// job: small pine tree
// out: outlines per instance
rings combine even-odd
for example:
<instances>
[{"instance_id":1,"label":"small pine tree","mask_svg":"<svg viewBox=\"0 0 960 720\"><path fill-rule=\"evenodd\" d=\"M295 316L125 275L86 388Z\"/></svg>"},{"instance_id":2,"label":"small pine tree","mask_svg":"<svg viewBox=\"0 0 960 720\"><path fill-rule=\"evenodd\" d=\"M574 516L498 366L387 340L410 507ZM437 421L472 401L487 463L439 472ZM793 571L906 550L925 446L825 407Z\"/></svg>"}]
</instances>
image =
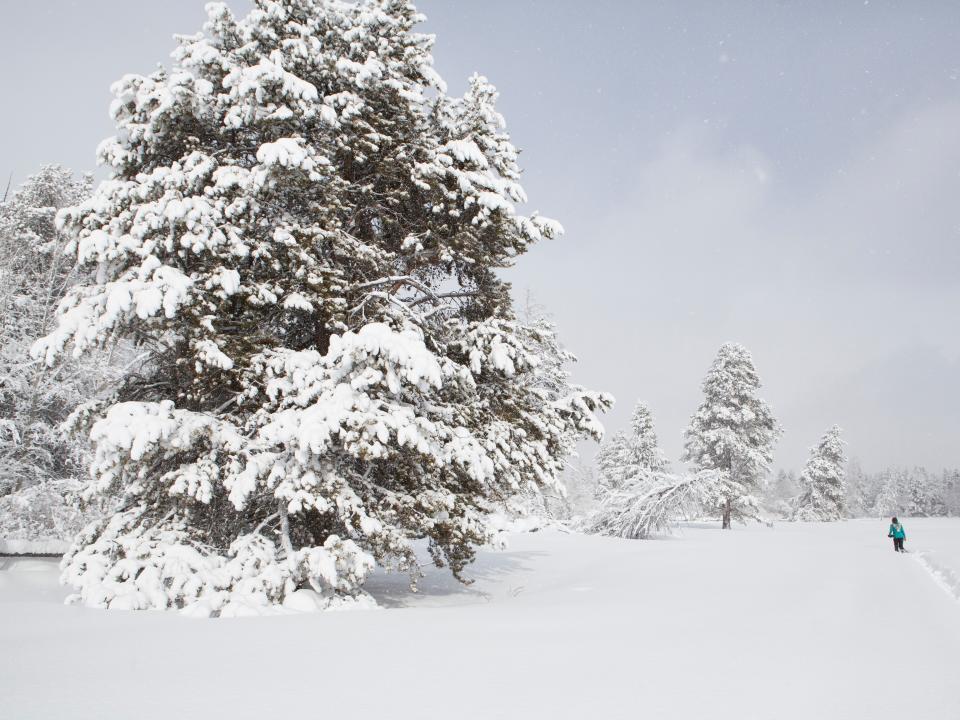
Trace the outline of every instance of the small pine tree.
<instances>
[{"instance_id":1,"label":"small pine tree","mask_svg":"<svg viewBox=\"0 0 960 720\"><path fill-rule=\"evenodd\" d=\"M668 472L669 464L663 452L659 447L651 412L644 402L638 400L632 413L629 430L619 432L600 448L596 460L600 477L600 486L607 488L618 488L628 483L632 483L642 474Z\"/></svg>"},{"instance_id":2,"label":"small pine tree","mask_svg":"<svg viewBox=\"0 0 960 720\"><path fill-rule=\"evenodd\" d=\"M846 490L844 474L845 459L840 427L834 425L824 435L816 446L811 449L810 456L800 477L800 483L803 490L798 500L793 517L795 520L834 521L842 519L846 516Z\"/></svg>"},{"instance_id":3,"label":"small pine tree","mask_svg":"<svg viewBox=\"0 0 960 720\"><path fill-rule=\"evenodd\" d=\"M506 284L498 275L533 243L563 232L555 221L515 212L525 198L516 157L489 81L475 75L463 97L450 97L432 64L432 37L414 32L421 16L404 0L254 0L252 12L238 21L223 3L210 4L204 33L179 37L172 70L126 77L114 86L117 136L99 150L112 175L91 198L62 216L80 265L99 268L97 279L72 289L61 308L58 328L34 349L54 363L70 343L75 354L115 338L131 339L151 354L146 368L86 414L95 451L91 492L118 500L111 517L82 535L64 561L66 580L79 588L79 601L103 608L191 608L221 614L276 604L303 590L338 603L361 597L364 579L375 564L420 572L411 541L425 537L434 562L459 575L491 535L490 512L529 483L555 486L574 438L598 436L603 431L593 413L611 405L607 396L574 388L552 401L545 393L532 330L516 320Z\"/></svg>"},{"instance_id":4,"label":"small pine tree","mask_svg":"<svg viewBox=\"0 0 960 720\"><path fill-rule=\"evenodd\" d=\"M691 462L701 471L717 471L720 485L718 509L722 517L722 528L729 529L733 518L757 517L758 504L755 495L772 461L773 447L782 432L768 405L758 394L761 384L750 353L741 345L729 343L722 346L703 384L704 401L692 417L685 436L684 461Z\"/></svg>"}]
</instances>

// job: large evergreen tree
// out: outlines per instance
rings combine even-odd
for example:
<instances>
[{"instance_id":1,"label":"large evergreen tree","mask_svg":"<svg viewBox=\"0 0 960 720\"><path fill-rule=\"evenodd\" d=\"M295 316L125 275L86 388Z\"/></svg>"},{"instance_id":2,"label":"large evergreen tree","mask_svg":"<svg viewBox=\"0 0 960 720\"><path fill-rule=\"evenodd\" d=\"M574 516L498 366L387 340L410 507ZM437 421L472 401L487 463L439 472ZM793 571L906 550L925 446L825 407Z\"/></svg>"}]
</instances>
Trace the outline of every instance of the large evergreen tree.
<instances>
[{"instance_id":1,"label":"large evergreen tree","mask_svg":"<svg viewBox=\"0 0 960 720\"><path fill-rule=\"evenodd\" d=\"M65 562L65 576L91 606L184 607L224 614L281 602L307 587L333 601L360 594L364 577L375 563L418 572L410 540L426 537L433 560L459 574L489 535L489 509L528 483L555 485L574 437L600 434L594 412L609 405L608 397L569 387L561 397L549 397L540 380L535 333L514 319L507 285L496 274L536 241L557 236L561 226L543 217L517 215L515 205L525 201L516 152L495 107L496 90L476 75L462 98L450 97L432 65L430 37L413 32L420 17L405 0L256 0L249 15L238 21L223 4L211 4L204 34L180 38L172 70L120 80L112 110L119 132L99 150L113 176L63 218L81 266L98 266L97 281L74 289L61 307L59 328L35 348L52 363L70 343L75 355L114 338L130 338L152 354L149 369L130 379L107 401L86 408L95 450L92 491L120 497L114 514L80 538Z\"/></svg>"},{"instance_id":2,"label":"large evergreen tree","mask_svg":"<svg viewBox=\"0 0 960 720\"><path fill-rule=\"evenodd\" d=\"M817 445L811 448L810 456L800 477L801 493L798 499L794 515L795 520L832 521L843 519L846 515L845 459L840 427L834 425L823 436Z\"/></svg>"},{"instance_id":3,"label":"large evergreen tree","mask_svg":"<svg viewBox=\"0 0 960 720\"><path fill-rule=\"evenodd\" d=\"M717 471L719 509L723 528L729 529L733 518L753 517L758 507L755 494L769 469L774 445L782 432L767 403L757 395L761 384L750 353L739 344L729 343L722 346L703 383L704 400L692 418L686 432L683 460L693 463L700 471Z\"/></svg>"}]
</instances>

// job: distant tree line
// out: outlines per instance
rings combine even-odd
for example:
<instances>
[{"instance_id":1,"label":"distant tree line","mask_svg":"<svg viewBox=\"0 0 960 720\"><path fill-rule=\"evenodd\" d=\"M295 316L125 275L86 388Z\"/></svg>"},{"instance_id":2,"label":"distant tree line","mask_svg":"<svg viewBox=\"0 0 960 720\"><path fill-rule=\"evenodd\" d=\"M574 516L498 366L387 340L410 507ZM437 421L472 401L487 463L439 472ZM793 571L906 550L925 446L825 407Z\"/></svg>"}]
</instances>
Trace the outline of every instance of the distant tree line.
<instances>
[{"instance_id":1,"label":"distant tree line","mask_svg":"<svg viewBox=\"0 0 960 720\"><path fill-rule=\"evenodd\" d=\"M923 466L905 467L889 467L874 473L865 473L856 459L851 459L845 467L845 517L885 517L896 515L915 517L960 516L960 469L929 470ZM768 486L764 498L764 506L767 511L785 517L791 514L794 501L802 493L799 478L795 472L781 469Z\"/></svg>"}]
</instances>

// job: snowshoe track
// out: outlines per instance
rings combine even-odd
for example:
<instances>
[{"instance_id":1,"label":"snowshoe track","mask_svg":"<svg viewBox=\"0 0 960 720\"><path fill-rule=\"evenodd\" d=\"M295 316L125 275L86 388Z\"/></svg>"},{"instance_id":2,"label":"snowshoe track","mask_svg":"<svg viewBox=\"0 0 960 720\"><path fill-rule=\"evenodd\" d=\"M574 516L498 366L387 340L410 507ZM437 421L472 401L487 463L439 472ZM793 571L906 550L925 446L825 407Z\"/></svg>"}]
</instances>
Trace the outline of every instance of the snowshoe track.
<instances>
[{"instance_id":1,"label":"snowshoe track","mask_svg":"<svg viewBox=\"0 0 960 720\"><path fill-rule=\"evenodd\" d=\"M913 554L914 557L939 586L953 598L960 602L960 577L951 569L941 564L933 558L931 551L920 551Z\"/></svg>"}]
</instances>

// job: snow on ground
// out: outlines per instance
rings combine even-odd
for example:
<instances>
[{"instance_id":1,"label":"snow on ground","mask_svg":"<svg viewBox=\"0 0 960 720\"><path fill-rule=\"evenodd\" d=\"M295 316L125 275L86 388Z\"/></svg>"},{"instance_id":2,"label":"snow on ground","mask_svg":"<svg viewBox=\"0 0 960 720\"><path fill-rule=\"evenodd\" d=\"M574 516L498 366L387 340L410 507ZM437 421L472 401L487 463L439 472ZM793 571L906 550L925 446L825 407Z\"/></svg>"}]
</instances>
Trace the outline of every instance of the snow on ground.
<instances>
[{"instance_id":1,"label":"snow on ground","mask_svg":"<svg viewBox=\"0 0 960 720\"><path fill-rule=\"evenodd\" d=\"M0 693L3 717L27 718L259 718L269 716L380 718L684 718L871 719L883 717L954 720L960 716L960 603L928 569L923 558L960 571L960 520L904 520L911 555L893 553L883 520L818 525L790 523L725 531L694 525L667 539L629 541L547 531L512 536L507 551L484 551L472 571L476 583L467 588L432 570L416 596L405 590L402 577L379 575L368 586L386 610L201 621L169 613L102 611L63 606L54 563L41 560L0 560Z\"/></svg>"}]
</instances>

